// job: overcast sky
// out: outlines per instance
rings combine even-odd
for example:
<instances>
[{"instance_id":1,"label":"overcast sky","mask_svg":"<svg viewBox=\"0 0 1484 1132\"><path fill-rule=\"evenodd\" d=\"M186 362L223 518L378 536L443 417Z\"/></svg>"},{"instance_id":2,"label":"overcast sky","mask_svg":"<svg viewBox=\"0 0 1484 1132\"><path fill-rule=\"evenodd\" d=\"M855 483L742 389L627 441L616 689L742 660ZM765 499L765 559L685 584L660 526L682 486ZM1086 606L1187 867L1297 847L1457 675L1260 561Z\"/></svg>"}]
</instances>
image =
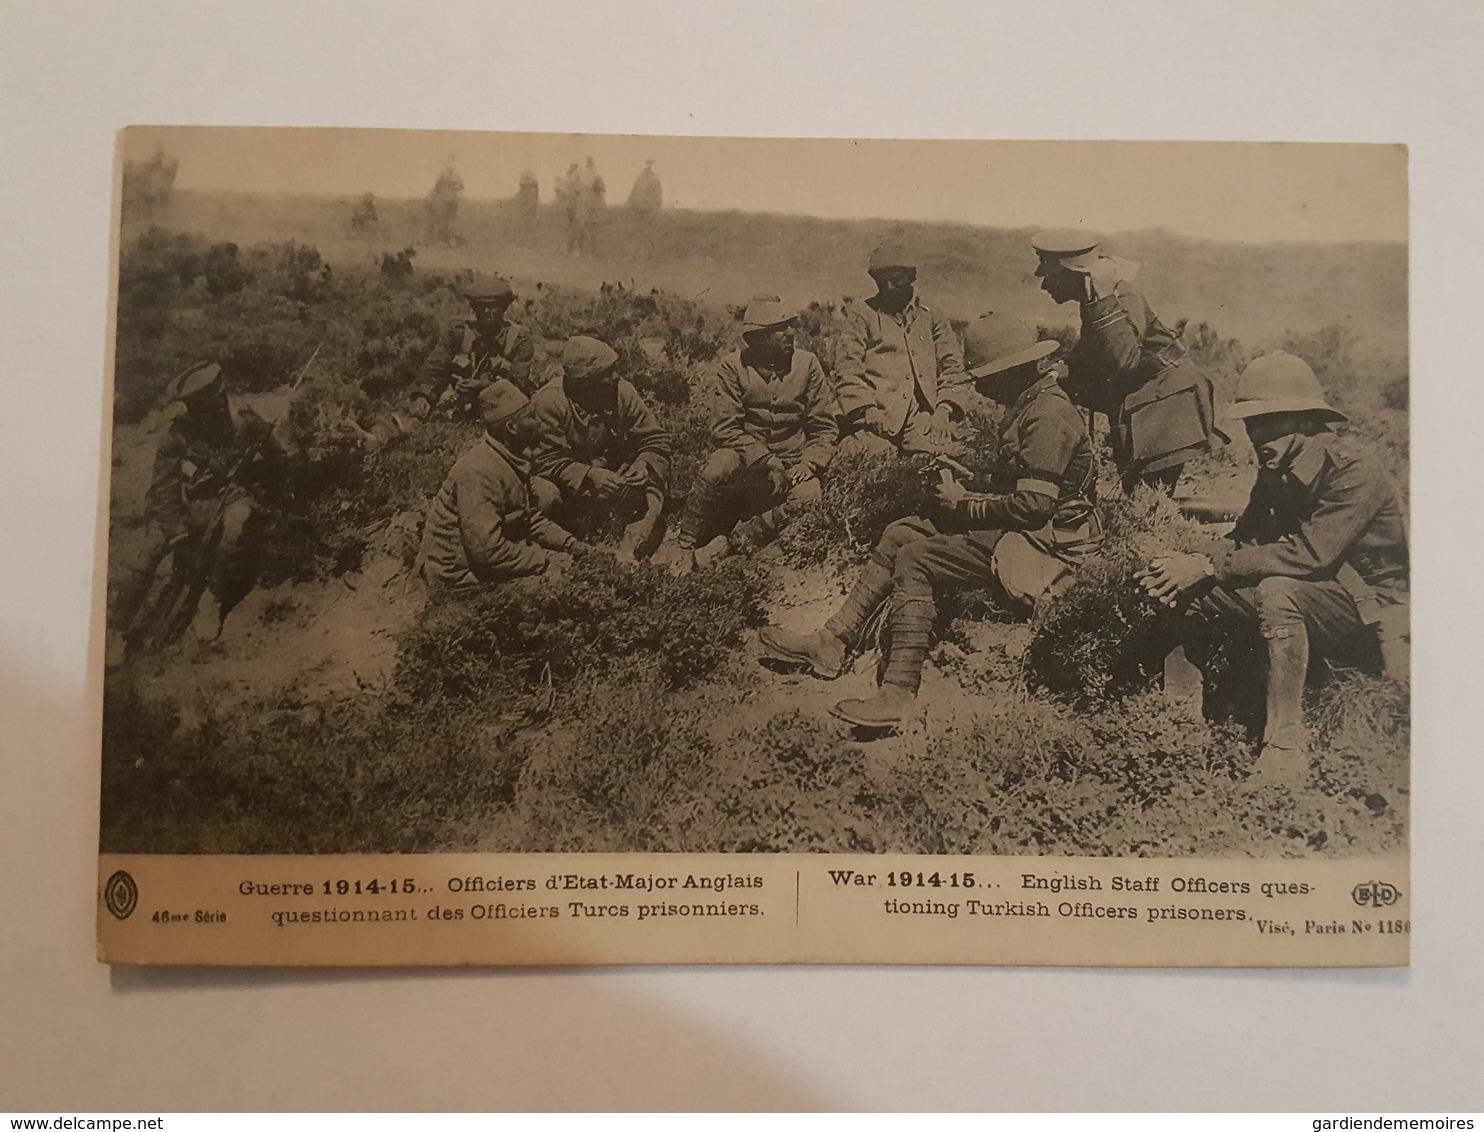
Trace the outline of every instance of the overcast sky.
<instances>
[{"instance_id":1,"label":"overcast sky","mask_svg":"<svg viewBox=\"0 0 1484 1132\"><path fill-rule=\"evenodd\" d=\"M954 221L1005 227L1082 226L1111 231L1162 227L1193 236L1253 242L1287 241L1406 240L1406 152L1400 147L1372 145L1069 142L895 141L705 138L413 131L136 127L125 134L124 156L144 159L159 148L180 161L177 187L184 189L414 197L425 195L444 163L452 159L472 199L512 196L523 169L538 175L544 200L568 163L593 155L612 204L623 201L646 159L655 158L668 205L701 210L730 209L853 218Z\"/></svg>"}]
</instances>

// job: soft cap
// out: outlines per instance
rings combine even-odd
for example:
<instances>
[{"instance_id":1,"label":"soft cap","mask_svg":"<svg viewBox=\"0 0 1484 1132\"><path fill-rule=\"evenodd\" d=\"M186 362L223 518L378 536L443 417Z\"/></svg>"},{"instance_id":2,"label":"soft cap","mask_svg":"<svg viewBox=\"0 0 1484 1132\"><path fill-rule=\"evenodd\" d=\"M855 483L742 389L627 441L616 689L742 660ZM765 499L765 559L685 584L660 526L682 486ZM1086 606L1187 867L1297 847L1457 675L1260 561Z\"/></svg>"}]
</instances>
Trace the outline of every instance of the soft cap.
<instances>
[{"instance_id":1,"label":"soft cap","mask_svg":"<svg viewBox=\"0 0 1484 1132\"><path fill-rule=\"evenodd\" d=\"M573 336L564 346L561 363L566 376L574 382L582 383L603 374L618 362L618 354L604 342L590 336Z\"/></svg>"}]
</instances>

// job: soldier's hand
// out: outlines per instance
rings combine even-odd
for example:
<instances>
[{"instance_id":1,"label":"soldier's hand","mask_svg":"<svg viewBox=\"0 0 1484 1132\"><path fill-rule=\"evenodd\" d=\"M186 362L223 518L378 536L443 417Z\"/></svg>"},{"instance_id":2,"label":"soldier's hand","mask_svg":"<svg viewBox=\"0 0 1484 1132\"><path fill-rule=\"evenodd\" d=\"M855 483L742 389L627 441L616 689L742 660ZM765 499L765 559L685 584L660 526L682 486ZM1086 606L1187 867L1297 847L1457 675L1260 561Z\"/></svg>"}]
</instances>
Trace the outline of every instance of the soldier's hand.
<instances>
[{"instance_id":1,"label":"soldier's hand","mask_svg":"<svg viewBox=\"0 0 1484 1132\"><path fill-rule=\"evenodd\" d=\"M594 493L599 499L613 499L622 494L628 487L624 479L620 474L598 467L592 467L587 475Z\"/></svg>"},{"instance_id":2,"label":"soldier's hand","mask_svg":"<svg viewBox=\"0 0 1484 1132\"><path fill-rule=\"evenodd\" d=\"M473 396L489 385L489 381L481 377L469 375L459 377L455 383L455 388L461 396Z\"/></svg>"},{"instance_id":3,"label":"soldier's hand","mask_svg":"<svg viewBox=\"0 0 1484 1132\"><path fill-rule=\"evenodd\" d=\"M940 479L934 486L934 493L935 501L941 506L950 510L956 509L968 493L963 483L955 477L949 469L943 467L940 471Z\"/></svg>"},{"instance_id":4,"label":"soldier's hand","mask_svg":"<svg viewBox=\"0 0 1484 1132\"><path fill-rule=\"evenodd\" d=\"M1147 569L1136 575L1140 585L1148 594L1167 606L1175 606L1183 593L1214 574L1214 566L1207 556L1199 554L1179 554L1154 558Z\"/></svg>"},{"instance_id":5,"label":"soldier's hand","mask_svg":"<svg viewBox=\"0 0 1484 1132\"><path fill-rule=\"evenodd\" d=\"M642 488L647 485L649 478L649 471L647 465L636 461L622 470L620 474L625 484L631 488Z\"/></svg>"},{"instance_id":6,"label":"soldier's hand","mask_svg":"<svg viewBox=\"0 0 1484 1132\"><path fill-rule=\"evenodd\" d=\"M793 488L813 477L815 473L812 467L806 463L801 461L788 471L788 487Z\"/></svg>"},{"instance_id":7,"label":"soldier's hand","mask_svg":"<svg viewBox=\"0 0 1484 1132\"><path fill-rule=\"evenodd\" d=\"M593 544L577 538L572 538L563 549L574 558L581 558L593 553L596 549Z\"/></svg>"},{"instance_id":8,"label":"soldier's hand","mask_svg":"<svg viewBox=\"0 0 1484 1132\"><path fill-rule=\"evenodd\" d=\"M924 429L926 438L930 443L936 446L945 446L951 443L953 439L949 406L945 404L937 407Z\"/></svg>"}]
</instances>

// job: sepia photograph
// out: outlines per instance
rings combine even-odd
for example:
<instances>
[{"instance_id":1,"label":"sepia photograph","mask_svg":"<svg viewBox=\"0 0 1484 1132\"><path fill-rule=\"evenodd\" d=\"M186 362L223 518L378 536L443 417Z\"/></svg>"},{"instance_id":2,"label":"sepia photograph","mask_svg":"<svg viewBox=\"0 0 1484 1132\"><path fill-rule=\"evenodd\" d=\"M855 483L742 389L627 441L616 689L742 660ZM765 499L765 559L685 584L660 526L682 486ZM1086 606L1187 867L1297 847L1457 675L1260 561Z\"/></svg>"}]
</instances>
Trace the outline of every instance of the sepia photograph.
<instances>
[{"instance_id":1,"label":"sepia photograph","mask_svg":"<svg viewBox=\"0 0 1484 1132\"><path fill-rule=\"evenodd\" d=\"M1405 860L1409 834L1408 282L1407 153L1400 145L829 140L136 126L120 134L100 849L130 855L531 854L896 854L980 857Z\"/></svg>"}]
</instances>

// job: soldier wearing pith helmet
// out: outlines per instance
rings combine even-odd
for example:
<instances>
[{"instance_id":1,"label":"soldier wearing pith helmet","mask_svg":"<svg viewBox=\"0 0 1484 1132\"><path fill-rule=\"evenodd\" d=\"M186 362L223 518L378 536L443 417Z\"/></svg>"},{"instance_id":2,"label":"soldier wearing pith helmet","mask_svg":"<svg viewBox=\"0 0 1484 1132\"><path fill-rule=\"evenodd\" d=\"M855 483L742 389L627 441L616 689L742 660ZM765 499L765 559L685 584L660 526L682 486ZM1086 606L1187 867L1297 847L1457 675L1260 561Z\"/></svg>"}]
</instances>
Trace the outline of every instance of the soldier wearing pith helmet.
<instances>
[{"instance_id":1,"label":"soldier wearing pith helmet","mask_svg":"<svg viewBox=\"0 0 1484 1132\"><path fill-rule=\"evenodd\" d=\"M1403 514L1397 493L1378 459L1331 430L1346 417L1329 404L1312 369L1302 359L1282 352L1257 357L1238 377L1235 401L1226 416L1243 423L1260 463L1248 505L1223 548L1209 555L1183 554L1154 559L1140 581L1161 602L1187 610L1181 622L1187 654L1200 666L1223 639L1239 652L1235 671L1266 671L1264 724L1256 771L1263 779L1299 786L1308 772L1301 700L1312 660L1321 658L1341 666L1407 678L1409 562Z\"/></svg>"},{"instance_id":2,"label":"soldier wearing pith helmet","mask_svg":"<svg viewBox=\"0 0 1484 1132\"><path fill-rule=\"evenodd\" d=\"M1190 357L1178 334L1164 325L1133 286L1139 265L1107 253L1100 236L1082 230L1062 229L1039 232L1031 242L1040 260L1035 273L1043 290L1058 304L1077 303L1081 314L1081 338L1068 355L1065 385L1074 402L1107 416L1114 459L1126 491L1144 481L1172 493L1184 465L1196 454L1209 448L1215 429L1212 384Z\"/></svg>"},{"instance_id":3,"label":"soldier wearing pith helmet","mask_svg":"<svg viewBox=\"0 0 1484 1132\"><path fill-rule=\"evenodd\" d=\"M935 598L948 590L988 588L1007 609L1025 614L1098 545L1101 531L1093 500L1094 466L1086 423L1060 386L1048 360L1058 343L1038 340L1031 329L1009 315L990 314L969 325L965 335L965 359L978 392L1005 407L988 477L978 483L945 467L932 513L900 520L887 528L843 606L814 634L798 634L769 625L758 636L765 651L776 660L802 665L824 679L839 676L878 607L888 604L883 639L887 643L879 693L866 699L841 701L833 714L858 727L896 728L912 714L936 615Z\"/></svg>"}]
</instances>

